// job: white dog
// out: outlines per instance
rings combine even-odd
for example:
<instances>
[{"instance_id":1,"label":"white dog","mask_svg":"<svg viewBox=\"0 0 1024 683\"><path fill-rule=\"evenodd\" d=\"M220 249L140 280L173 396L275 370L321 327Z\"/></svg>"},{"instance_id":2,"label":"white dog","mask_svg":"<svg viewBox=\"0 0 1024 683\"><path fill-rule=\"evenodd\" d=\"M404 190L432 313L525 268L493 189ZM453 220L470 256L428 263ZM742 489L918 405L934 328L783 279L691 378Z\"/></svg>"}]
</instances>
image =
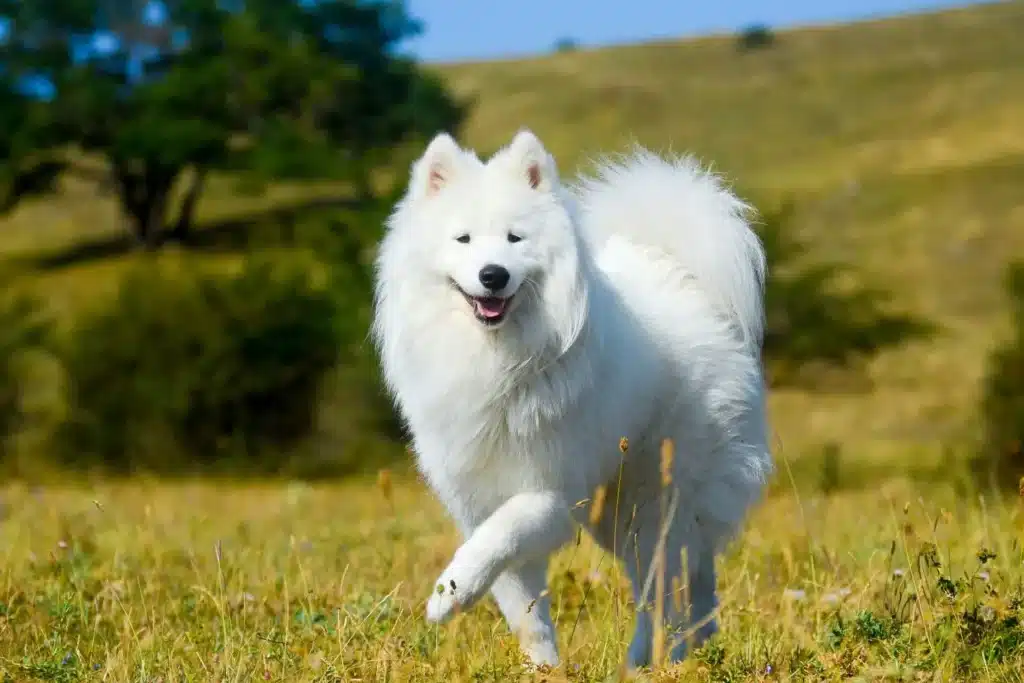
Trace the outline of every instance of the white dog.
<instances>
[{"instance_id":1,"label":"white dog","mask_svg":"<svg viewBox=\"0 0 1024 683\"><path fill-rule=\"evenodd\" d=\"M715 557L760 494L771 469L760 355L765 267L762 245L744 219L748 207L689 159L665 160L643 150L600 165L597 175L570 189L561 186L553 158L533 134L524 130L486 163L444 133L437 136L412 168L409 189L392 214L378 255L374 331L388 384L411 430L421 472L454 518L465 540L437 581L426 608L428 620L440 623L490 591L532 663L557 665L558 651L545 588L548 557L575 536L574 521L587 527L601 545L625 561L638 605L654 602L645 585L660 538L664 533L666 575L680 576L685 548L691 614L680 614L671 595L663 602L674 661L687 654L680 631L699 644L717 630ZM634 668L650 662L653 630L650 611L640 610L627 659ZM659 447L667 437L677 446L672 468L673 514L663 525ZM603 485L607 512L592 526L581 504ZM618 447L623 436L629 440L625 456Z\"/></svg>"}]
</instances>

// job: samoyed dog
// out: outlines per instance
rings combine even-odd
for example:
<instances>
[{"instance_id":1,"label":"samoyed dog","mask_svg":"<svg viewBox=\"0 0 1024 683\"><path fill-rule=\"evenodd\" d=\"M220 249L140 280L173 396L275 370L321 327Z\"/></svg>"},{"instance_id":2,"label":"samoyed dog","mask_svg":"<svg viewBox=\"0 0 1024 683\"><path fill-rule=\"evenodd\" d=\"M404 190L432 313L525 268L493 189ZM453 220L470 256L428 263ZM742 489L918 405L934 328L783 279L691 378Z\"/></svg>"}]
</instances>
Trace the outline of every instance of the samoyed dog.
<instances>
[{"instance_id":1,"label":"samoyed dog","mask_svg":"<svg viewBox=\"0 0 1024 683\"><path fill-rule=\"evenodd\" d=\"M671 658L678 660L717 630L715 557L759 497L771 469L761 361L765 259L761 243L746 221L747 207L715 177L687 158L663 158L642 149L598 163L595 175L563 186L553 158L535 135L525 129L486 162L442 132L412 166L409 187L389 218L376 263L374 334L387 383L410 430L420 471L452 516L465 539L431 589L426 619L441 623L490 592L532 663L556 665L559 655L545 587L549 555L575 538L577 525L586 527L600 545L624 560L639 608L627 662L635 668L651 662L653 586L661 586ZM673 441L668 504L661 470L663 440ZM596 516L587 502L603 490L604 514ZM660 555L665 579L651 582L652 564ZM689 603L679 610L674 592L688 589Z\"/></svg>"}]
</instances>

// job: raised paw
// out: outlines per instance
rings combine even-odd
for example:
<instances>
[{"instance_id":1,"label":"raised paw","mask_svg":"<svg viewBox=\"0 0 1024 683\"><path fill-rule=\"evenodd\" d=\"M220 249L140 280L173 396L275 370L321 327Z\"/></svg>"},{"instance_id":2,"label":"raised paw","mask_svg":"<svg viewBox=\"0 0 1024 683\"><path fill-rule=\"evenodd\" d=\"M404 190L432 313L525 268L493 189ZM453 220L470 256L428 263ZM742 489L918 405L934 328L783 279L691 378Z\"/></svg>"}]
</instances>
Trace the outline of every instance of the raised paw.
<instances>
[{"instance_id":1,"label":"raised paw","mask_svg":"<svg viewBox=\"0 0 1024 683\"><path fill-rule=\"evenodd\" d=\"M458 612L470 608L488 589L491 581L476 563L466 561L466 557L457 553L448 567L434 584L434 588L426 608L426 616L429 622L442 623L448 620Z\"/></svg>"},{"instance_id":2,"label":"raised paw","mask_svg":"<svg viewBox=\"0 0 1024 683\"><path fill-rule=\"evenodd\" d=\"M439 580L426 606L426 617L429 622L436 623L443 623L449 620L460 608L460 602L458 598L457 585L454 580L449 579L447 583L444 582L444 575Z\"/></svg>"}]
</instances>

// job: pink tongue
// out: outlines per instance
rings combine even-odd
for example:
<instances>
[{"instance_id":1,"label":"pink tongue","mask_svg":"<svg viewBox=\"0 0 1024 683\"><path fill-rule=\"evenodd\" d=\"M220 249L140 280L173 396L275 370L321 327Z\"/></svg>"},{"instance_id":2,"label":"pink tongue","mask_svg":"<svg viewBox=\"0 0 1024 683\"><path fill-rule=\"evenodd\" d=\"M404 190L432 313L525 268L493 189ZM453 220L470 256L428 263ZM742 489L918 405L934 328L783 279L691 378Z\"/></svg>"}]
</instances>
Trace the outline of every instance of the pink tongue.
<instances>
[{"instance_id":1,"label":"pink tongue","mask_svg":"<svg viewBox=\"0 0 1024 683\"><path fill-rule=\"evenodd\" d=\"M478 313L487 318L496 318L503 314L505 306L505 300L498 298L476 298L475 302Z\"/></svg>"}]
</instances>

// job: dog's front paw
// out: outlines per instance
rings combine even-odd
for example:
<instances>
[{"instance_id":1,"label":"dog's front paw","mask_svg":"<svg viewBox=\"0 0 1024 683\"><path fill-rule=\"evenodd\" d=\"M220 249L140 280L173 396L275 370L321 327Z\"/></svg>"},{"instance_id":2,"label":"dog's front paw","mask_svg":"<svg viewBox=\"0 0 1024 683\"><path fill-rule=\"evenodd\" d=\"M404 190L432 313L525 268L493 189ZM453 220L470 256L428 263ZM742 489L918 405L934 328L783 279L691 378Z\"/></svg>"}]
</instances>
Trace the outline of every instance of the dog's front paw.
<instances>
[{"instance_id":1,"label":"dog's front paw","mask_svg":"<svg viewBox=\"0 0 1024 683\"><path fill-rule=\"evenodd\" d=\"M489 584L483 572L476 569L476 564L467 562L457 554L449 566L438 579L426 607L426 616L429 622L440 623L447 621L458 612L469 608L488 590Z\"/></svg>"},{"instance_id":2,"label":"dog's front paw","mask_svg":"<svg viewBox=\"0 0 1024 683\"><path fill-rule=\"evenodd\" d=\"M429 622L436 623L443 623L449 620L460 608L460 603L457 596L456 584L452 581L447 585L441 581L445 578L443 576L436 585L435 589L427 603L426 610L426 617Z\"/></svg>"}]
</instances>

